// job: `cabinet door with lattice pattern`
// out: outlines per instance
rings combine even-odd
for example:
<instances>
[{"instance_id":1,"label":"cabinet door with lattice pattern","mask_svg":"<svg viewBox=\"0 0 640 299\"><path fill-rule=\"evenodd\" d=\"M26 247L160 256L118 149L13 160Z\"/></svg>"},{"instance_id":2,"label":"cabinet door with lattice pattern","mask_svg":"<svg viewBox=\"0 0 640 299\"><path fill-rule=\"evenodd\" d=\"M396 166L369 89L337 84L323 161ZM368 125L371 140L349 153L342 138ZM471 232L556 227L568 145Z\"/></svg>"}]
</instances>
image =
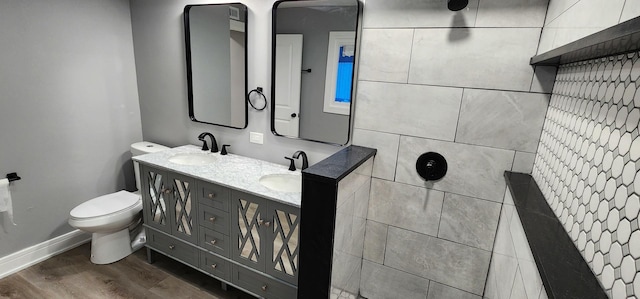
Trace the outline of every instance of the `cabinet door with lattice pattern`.
<instances>
[{"instance_id":1,"label":"cabinet door with lattice pattern","mask_svg":"<svg viewBox=\"0 0 640 299\"><path fill-rule=\"evenodd\" d=\"M299 236L299 225L300 221L298 208L271 201L268 204L267 216L269 223L267 230L266 251L267 259L265 272L292 284L297 285L298 268Z\"/></svg>"},{"instance_id":2,"label":"cabinet door with lattice pattern","mask_svg":"<svg viewBox=\"0 0 640 299\"><path fill-rule=\"evenodd\" d=\"M143 209L144 223L161 231L168 233L170 233L171 227L169 216L167 209L169 206L169 198L171 194L171 188L168 183L167 173L144 165L140 165L141 194L143 201Z\"/></svg>"},{"instance_id":3,"label":"cabinet door with lattice pattern","mask_svg":"<svg viewBox=\"0 0 640 299\"><path fill-rule=\"evenodd\" d=\"M234 260L248 266L260 271L264 271L265 263L265 227L271 224L266 219L266 200L256 196L233 190L232 195L231 215L232 219L231 233L232 245L232 255Z\"/></svg>"},{"instance_id":4,"label":"cabinet door with lattice pattern","mask_svg":"<svg viewBox=\"0 0 640 299\"><path fill-rule=\"evenodd\" d=\"M196 244L198 236L197 214L196 191L195 180L185 176L174 174L169 174L169 183L171 187L171 199L168 211L170 216L171 226L171 234L182 239Z\"/></svg>"}]
</instances>

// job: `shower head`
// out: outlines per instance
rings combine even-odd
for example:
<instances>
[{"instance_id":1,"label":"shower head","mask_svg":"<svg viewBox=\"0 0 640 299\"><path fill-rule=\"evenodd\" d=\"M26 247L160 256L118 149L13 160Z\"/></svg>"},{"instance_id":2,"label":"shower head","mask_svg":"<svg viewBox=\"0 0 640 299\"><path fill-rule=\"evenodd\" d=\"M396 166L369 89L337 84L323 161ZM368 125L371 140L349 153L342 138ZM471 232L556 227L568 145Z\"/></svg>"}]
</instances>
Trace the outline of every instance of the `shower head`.
<instances>
[{"instance_id":1,"label":"shower head","mask_svg":"<svg viewBox=\"0 0 640 299\"><path fill-rule=\"evenodd\" d=\"M458 11L464 9L468 4L468 0L448 0L448 4L447 5L449 10L454 11Z\"/></svg>"}]
</instances>

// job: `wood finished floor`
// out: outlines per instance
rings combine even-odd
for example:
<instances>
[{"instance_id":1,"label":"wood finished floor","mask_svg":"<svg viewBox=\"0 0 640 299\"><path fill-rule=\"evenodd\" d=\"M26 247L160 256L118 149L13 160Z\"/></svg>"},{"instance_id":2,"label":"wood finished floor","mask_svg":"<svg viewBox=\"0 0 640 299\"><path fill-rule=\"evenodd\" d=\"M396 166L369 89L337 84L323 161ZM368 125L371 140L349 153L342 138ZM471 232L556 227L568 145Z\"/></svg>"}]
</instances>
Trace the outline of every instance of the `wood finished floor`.
<instances>
[{"instance_id":1,"label":"wood finished floor","mask_svg":"<svg viewBox=\"0 0 640 299\"><path fill-rule=\"evenodd\" d=\"M155 261L152 265L146 262L146 249L141 250L118 262L107 265L94 265L89 261L90 251L90 244L85 244L11 275L0 280L0 298L52 299L57 298L166 298L238 299L248 299L253 297L228 285L228 291L222 290L219 281L191 268L159 254L154 255Z\"/></svg>"}]
</instances>

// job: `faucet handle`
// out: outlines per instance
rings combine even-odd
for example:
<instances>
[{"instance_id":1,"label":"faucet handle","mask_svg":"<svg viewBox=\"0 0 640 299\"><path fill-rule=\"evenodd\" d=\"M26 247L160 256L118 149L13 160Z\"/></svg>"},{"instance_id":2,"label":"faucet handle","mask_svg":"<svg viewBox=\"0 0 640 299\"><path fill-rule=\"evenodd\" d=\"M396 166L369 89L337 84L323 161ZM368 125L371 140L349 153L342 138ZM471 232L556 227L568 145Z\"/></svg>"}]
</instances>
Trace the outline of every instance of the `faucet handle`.
<instances>
[{"instance_id":1,"label":"faucet handle","mask_svg":"<svg viewBox=\"0 0 640 299\"><path fill-rule=\"evenodd\" d=\"M295 171L296 169L295 165L294 158L284 156L286 157L283 158L290 160L290 165L288 169L290 171Z\"/></svg>"},{"instance_id":2,"label":"faucet handle","mask_svg":"<svg viewBox=\"0 0 640 299\"><path fill-rule=\"evenodd\" d=\"M204 151L208 151L209 149L208 144L207 146L207 141L203 138L199 138L199 140L203 142L203 144L201 150Z\"/></svg>"},{"instance_id":3,"label":"faucet handle","mask_svg":"<svg viewBox=\"0 0 640 299\"><path fill-rule=\"evenodd\" d=\"M228 144L224 144L223 143L222 148L220 152L221 155L226 155L228 154L227 150L228 149L226 148L231 146Z\"/></svg>"}]
</instances>

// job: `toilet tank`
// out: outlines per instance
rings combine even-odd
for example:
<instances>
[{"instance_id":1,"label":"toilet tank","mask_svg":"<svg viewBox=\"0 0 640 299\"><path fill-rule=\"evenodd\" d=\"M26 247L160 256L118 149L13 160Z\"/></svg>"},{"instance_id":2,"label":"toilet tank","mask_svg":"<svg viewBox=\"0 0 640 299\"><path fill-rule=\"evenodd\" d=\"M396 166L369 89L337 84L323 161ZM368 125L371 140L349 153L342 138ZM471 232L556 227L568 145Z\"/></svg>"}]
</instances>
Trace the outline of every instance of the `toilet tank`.
<instances>
[{"instance_id":1,"label":"toilet tank","mask_svg":"<svg viewBox=\"0 0 640 299\"><path fill-rule=\"evenodd\" d=\"M165 150L170 148L162 145L144 141L142 142L138 142L131 145L130 151L132 156L136 156L160 151ZM139 191L141 187L140 182L140 176L139 163L134 160L134 170L135 172L136 186Z\"/></svg>"}]
</instances>

